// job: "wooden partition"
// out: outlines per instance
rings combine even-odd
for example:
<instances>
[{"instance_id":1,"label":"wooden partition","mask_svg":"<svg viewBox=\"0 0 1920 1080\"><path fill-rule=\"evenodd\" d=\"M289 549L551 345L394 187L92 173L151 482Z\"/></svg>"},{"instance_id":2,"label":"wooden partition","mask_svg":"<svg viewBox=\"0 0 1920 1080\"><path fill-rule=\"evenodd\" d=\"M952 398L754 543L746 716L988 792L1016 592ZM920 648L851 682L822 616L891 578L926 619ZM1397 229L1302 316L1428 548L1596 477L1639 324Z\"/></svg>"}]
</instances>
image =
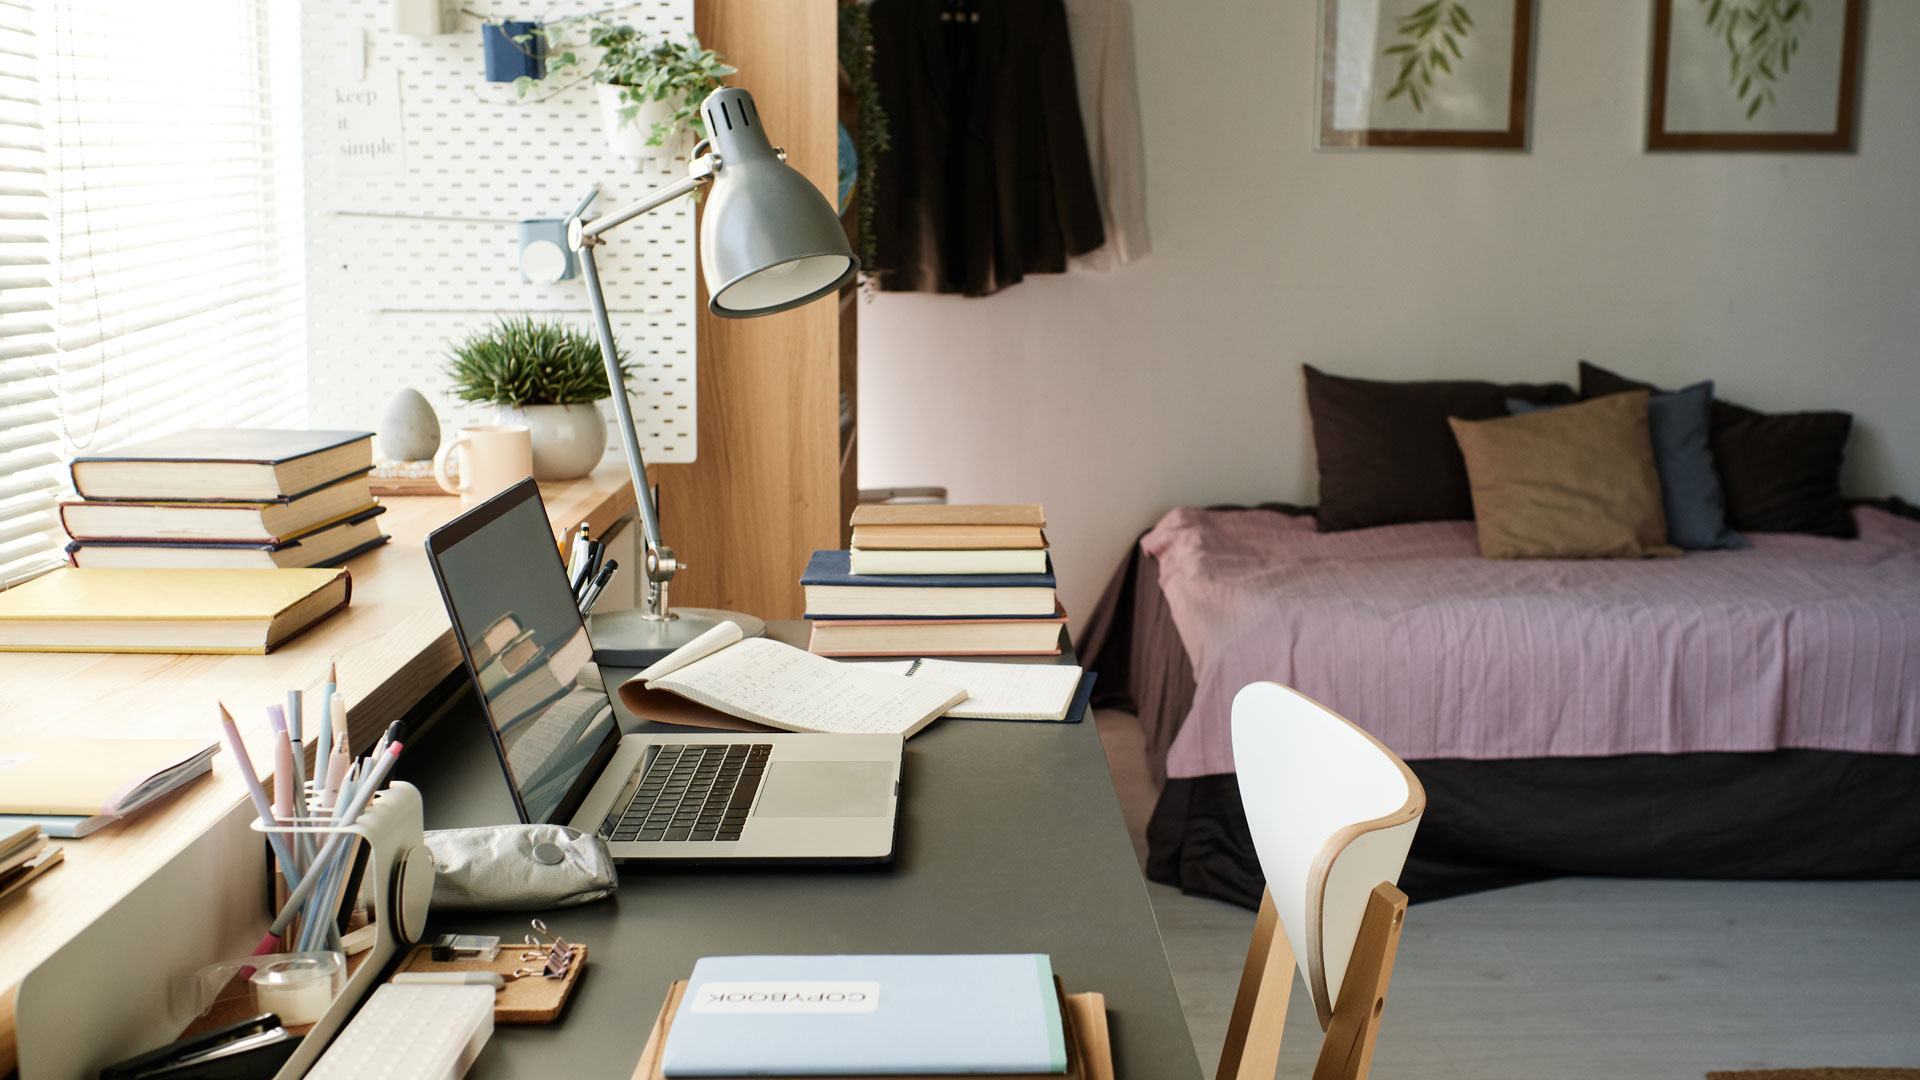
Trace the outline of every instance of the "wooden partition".
<instances>
[{"instance_id":1,"label":"wooden partition","mask_svg":"<svg viewBox=\"0 0 1920 1080\"><path fill-rule=\"evenodd\" d=\"M698 296L698 461L652 467L651 476L661 487L662 525L666 542L687 566L674 581L669 597L675 605L729 608L771 619L797 618L803 607L798 579L812 550L843 546L856 466L850 430L842 436L841 391L853 399L852 364L843 362L842 346L852 347L851 290L795 310L756 319L720 319L707 313L704 287ZM697 0L696 29L703 43L724 53L740 73L727 81L750 91L774 143L787 151L789 162L825 193L836 191L838 74L835 0Z\"/></svg>"}]
</instances>

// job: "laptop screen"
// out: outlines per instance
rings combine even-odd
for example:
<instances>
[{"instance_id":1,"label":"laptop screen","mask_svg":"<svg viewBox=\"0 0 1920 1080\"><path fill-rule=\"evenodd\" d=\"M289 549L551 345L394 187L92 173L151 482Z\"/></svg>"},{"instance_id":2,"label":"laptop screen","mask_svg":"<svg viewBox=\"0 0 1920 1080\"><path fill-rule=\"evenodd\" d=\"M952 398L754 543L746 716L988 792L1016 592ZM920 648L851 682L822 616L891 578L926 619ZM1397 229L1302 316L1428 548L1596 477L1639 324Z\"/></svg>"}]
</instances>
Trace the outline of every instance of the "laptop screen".
<instances>
[{"instance_id":1,"label":"laptop screen","mask_svg":"<svg viewBox=\"0 0 1920 1080\"><path fill-rule=\"evenodd\" d=\"M548 822L567 799L616 724L610 701L591 664L592 649L583 620L575 604L537 487L527 480L470 511L429 538L428 546L454 628L490 721L525 822Z\"/></svg>"}]
</instances>

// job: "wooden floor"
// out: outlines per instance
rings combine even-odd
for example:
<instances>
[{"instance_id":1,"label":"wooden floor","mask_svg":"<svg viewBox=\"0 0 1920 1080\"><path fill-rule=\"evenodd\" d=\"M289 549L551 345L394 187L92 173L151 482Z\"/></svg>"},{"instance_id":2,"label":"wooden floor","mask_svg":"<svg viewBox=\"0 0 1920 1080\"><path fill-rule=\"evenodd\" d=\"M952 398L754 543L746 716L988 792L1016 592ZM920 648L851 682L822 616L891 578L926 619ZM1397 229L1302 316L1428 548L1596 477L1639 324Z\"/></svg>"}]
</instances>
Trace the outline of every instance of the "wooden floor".
<instances>
[{"instance_id":1,"label":"wooden floor","mask_svg":"<svg viewBox=\"0 0 1920 1080\"><path fill-rule=\"evenodd\" d=\"M1809 1066L1920 1066L1920 882L1703 882L1570 878L1414 906L1409 912L1373 1068L1377 1080L1628 1080L1700 1080L1707 1070ZM1147 884L1195 1044L1209 1074L1218 1054L1253 919L1245 909ZM1147 779L1132 716L1102 711L1097 720L1138 850L1155 793ZM1307 996L1296 988L1283 1045L1280 1077L1309 1077L1320 1034Z\"/></svg>"}]
</instances>

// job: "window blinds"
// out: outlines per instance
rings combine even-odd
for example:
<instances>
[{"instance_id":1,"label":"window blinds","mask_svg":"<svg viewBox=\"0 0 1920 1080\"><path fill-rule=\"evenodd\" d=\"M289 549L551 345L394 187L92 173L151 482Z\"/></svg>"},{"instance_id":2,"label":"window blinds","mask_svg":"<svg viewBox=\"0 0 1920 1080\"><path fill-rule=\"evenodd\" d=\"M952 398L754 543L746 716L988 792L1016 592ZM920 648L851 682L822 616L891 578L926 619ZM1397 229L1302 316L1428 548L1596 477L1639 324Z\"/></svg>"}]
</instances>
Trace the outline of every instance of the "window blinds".
<instances>
[{"instance_id":1,"label":"window blinds","mask_svg":"<svg viewBox=\"0 0 1920 1080\"><path fill-rule=\"evenodd\" d=\"M0 361L0 588L57 564L62 542L53 511L68 479L61 458L188 427L296 425L305 417L304 320L297 5L269 0L203 0L187 8L118 0L0 0Z\"/></svg>"}]
</instances>

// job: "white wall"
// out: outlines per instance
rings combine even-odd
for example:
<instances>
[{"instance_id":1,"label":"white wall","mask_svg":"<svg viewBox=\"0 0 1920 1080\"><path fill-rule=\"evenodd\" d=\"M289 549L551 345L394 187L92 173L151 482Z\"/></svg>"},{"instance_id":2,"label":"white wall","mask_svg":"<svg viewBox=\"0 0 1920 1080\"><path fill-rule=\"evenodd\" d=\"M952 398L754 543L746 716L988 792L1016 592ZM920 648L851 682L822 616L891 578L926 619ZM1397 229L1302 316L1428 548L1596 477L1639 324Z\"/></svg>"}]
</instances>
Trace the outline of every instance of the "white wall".
<instances>
[{"instance_id":1,"label":"white wall","mask_svg":"<svg viewBox=\"0 0 1920 1080\"><path fill-rule=\"evenodd\" d=\"M1179 503L1312 501L1317 484L1299 364L1378 378L1572 379L1580 357L1667 385L1711 376L1727 398L1768 410L1844 408L1857 416L1846 476L1851 492L1920 497L1920 432L1908 421L1920 394L1920 70L1902 59L1920 40L1920 3L1898 0L1869 5L1858 154L1644 153L1650 0L1539 0L1530 152L1312 150L1318 0L1134 0L1155 254L1110 274L1036 278L988 299L885 294L860 309L862 486L946 483L955 501L1044 501L1068 610L1081 618L1137 532Z\"/></svg>"}]
</instances>

